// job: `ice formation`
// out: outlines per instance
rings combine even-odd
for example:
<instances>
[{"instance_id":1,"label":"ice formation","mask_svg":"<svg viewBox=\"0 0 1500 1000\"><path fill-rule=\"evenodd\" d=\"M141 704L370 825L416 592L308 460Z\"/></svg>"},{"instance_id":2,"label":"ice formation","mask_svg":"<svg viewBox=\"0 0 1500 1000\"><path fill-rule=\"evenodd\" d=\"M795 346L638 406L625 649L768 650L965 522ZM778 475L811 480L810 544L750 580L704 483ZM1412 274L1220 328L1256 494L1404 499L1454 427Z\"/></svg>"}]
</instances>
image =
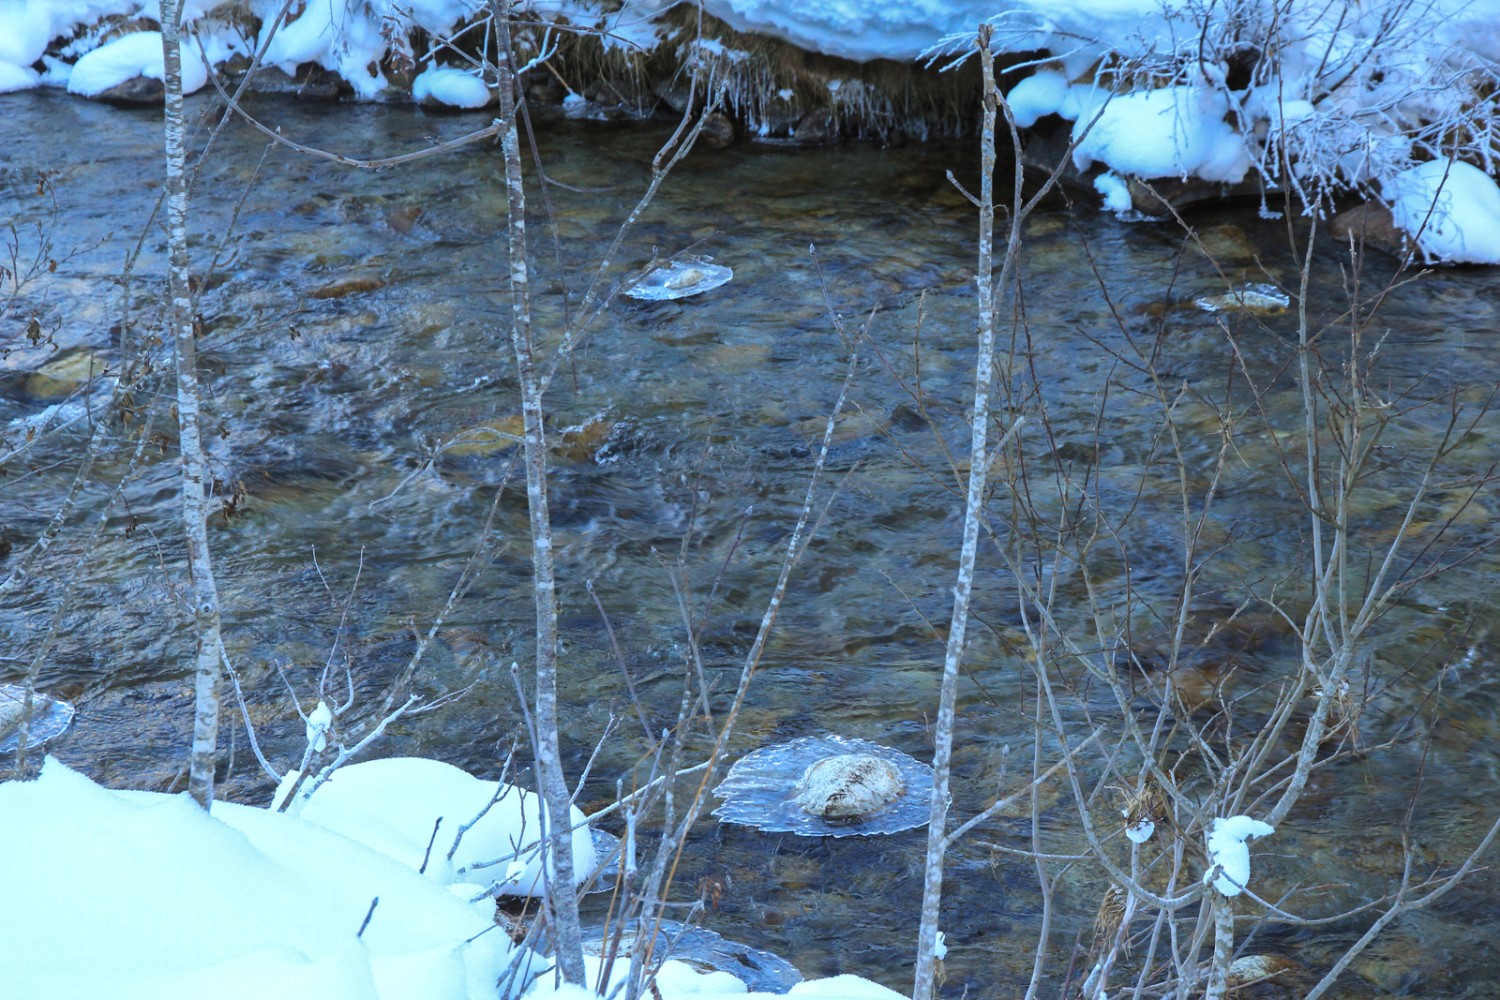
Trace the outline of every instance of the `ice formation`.
<instances>
[{"instance_id":1,"label":"ice formation","mask_svg":"<svg viewBox=\"0 0 1500 1000\"><path fill-rule=\"evenodd\" d=\"M867 741L834 736L805 737L755 750L736 761L713 793L723 801L713 814L726 822L751 826L767 832L790 832L805 836L836 837L896 833L928 823L934 778L932 768L899 751Z\"/></svg>"}]
</instances>

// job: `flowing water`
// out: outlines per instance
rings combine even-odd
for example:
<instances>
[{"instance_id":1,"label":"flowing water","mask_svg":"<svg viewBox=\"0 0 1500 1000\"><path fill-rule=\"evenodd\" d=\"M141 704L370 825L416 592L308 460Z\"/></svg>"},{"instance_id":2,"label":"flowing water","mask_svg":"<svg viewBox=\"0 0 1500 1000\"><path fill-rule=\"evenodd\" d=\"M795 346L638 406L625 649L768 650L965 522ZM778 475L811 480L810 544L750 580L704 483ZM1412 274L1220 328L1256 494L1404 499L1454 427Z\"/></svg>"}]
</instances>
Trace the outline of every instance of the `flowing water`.
<instances>
[{"instance_id":1,"label":"flowing water","mask_svg":"<svg viewBox=\"0 0 1500 1000\"><path fill-rule=\"evenodd\" d=\"M621 245L606 280L685 247L735 268L734 281L700 297L663 302L612 301L556 376L548 396L563 635L563 738L575 774L612 718L619 720L579 800L589 810L608 801L657 731L676 722L689 646L678 594L691 605L715 712L723 711L772 589L857 332L867 329L816 499L820 514L731 744L731 756L792 737L830 733L872 740L927 758L962 521L952 457L965 455L973 368L976 222L946 170L974 189L976 150L967 146L784 148L744 144L688 157ZM452 610L414 680L420 694L464 693L437 710L399 720L377 752L436 756L490 777L523 726L509 663L527 661L532 623L525 485L513 442L520 422L507 315L504 178L489 144L376 172L292 154L238 124L225 132L195 184L195 270L221 255L199 303L214 471L228 500L210 526L228 641L262 748L284 768L300 750L304 726L288 706L288 683L307 709L328 663L340 698L349 664L358 720L400 673L478 546L485 552L477 582ZM1282 464L1300 469L1294 313L1205 312L1193 301L1247 281L1297 283L1284 223L1263 221L1251 205L1193 215L1200 243L1170 225L1131 225L1057 204L1029 220L1023 262L1026 341L1013 341L1006 311L1002 404L1033 414L1019 447L1049 473L1029 479L1031 504L1056 526L1058 468L1087 488L1091 524L1109 524L1088 555L1027 564L1061 594L1060 618L1078 622L1089 595L1146 659L1162 647L1182 574L1182 489L1145 359L1168 398L1192 498L1208 490L1226 412L1243 416L1199 544L1207 563L1190 631L1200 639L1242 605L1230 653L1210 644L1201 666L1247 699L1297 666L1297 651L1271 604L1299 609L1309 556L1307 520ZM1387 892L1407 822L1421 874L1452 871L1500 808L1492 599L1496 499L1458 482L1496 459L1496 419L1460 430L1431 500L1406 529L1419 563L1457 564L1415 583L1375 632L1360 740L1398 743L1323 770L1283 830L1256 847L1257 880L1300 912L1323 915ZM135 422L106 424L105 447L74 518L29 585L3 597L4 671L19 677L68 596L38 684L77 700L78 723L53 752L107 785L180 788L191 721L190 642L177 523L171 416L150 383L132 394ZM0 195L23 261L52 241L4 318L0 424L13 448L32 417L159 324L163 231L147 226L160 186L160 120L45 93L5 95ZM920 899L923 832L821 841L702 821L676 880L684 900L718 883L708 927L787 957L809 975L853 972L905 988ZM550 348L618 226L644 190L668 124L608 125L547 119L537 126L551 215L534 185L529 202L538 339ZM1373 388L1399 403L1452 396L1472 412L1500 380L1493 272L1438 272L1392 291L1370 331L1382 340ZM954 756L955 816L970 816L1029 769L1034 687L1011 578L990 549L983 550ZM1005 813L951 854L945 900L947 996L1008 997L1025 989L1042 903L1031 862L986 846L1029 846L1030 821ZM1400 920L1345 976L1342 995L1500 995L1495 878L1483 872L1432 908ZM263 99L255 108L295 140L356 156L385 156L484 126L486 120L379 106L312 107ZM1439 401L1394 421L1350 519L1365 544L1401 533L1401 492L1418 481L1452 411ZM70 484L88 433L75 427L6 465L0 521L18 560ZM1328 247L1314 254L1310 308L1335 368L1347 351L1348 263ZM1051 996L1061 987L1074 938L1087 942L1102 883L1082 874L1060 880ZM1253 945L1322 968L1367 926L1359 917L1294 931L1266 929ZM224 795L261 802L270 790L235 718ZM154 402L154 439L96 542L85 541ZM1076 848L1072 798L1047 785L1039 809L1056 850ZM129 286L114 281L143 232L143 257ZM1080 691L1075 732L1107 699ZM1383 285L1394 265L1371 258L1363 287ZM618 658L585 584L602 602L622 654Z\"/></svg>"}]
</instances>

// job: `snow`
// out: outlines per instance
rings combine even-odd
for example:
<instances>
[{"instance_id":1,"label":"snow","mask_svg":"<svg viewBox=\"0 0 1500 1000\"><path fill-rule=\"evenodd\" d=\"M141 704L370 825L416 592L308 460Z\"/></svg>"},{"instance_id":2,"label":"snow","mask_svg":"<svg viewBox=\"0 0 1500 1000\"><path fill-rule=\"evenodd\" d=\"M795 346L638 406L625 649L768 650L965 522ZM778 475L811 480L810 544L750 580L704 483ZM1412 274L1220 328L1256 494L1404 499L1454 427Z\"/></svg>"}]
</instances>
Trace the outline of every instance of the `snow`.
<instances>
[{"instance_id":1,"label":"snow","mask_svg":"<svg viewBox=\"0 0 1500 1000\"><path fill-rule=\"evenodd\" d=\"M392 758L343 766L306 798L307 781L288 811L307 822L332 830L419 871L425 866L426 877L445 883L476 884L478 893L492 887L501 895L534 896L543 886L538 844L543 828L538 796L517 787L483 780L444 762L419 758ZM574 867L580 883L595 867L595 853L584 815L576 807L572 810ZM295 771L282 780L284 790L296 779ZM473 822L473 826L458 839L460 826Z\"/></svg>"},{"instance_id":2,"label":"snow","mask_svg":"<svg viewBox=\"0 0 1500 1000\"><path fill-rule=\"evenodd\" d=\"M4 93L27 89L37 86L40 80L39 75L28 66L18 66L5 62L0 62L0 93Z\"/></svg>"},{"instance_id":3,"label":"snow","mask_svg":"<svg viewBox=\"0 0 1500 1000\"><path fill-rule=\"evenodd\" d=\"M1056 70L1039 70L1021 81L1005 95L1016 123L1020 128L1029 128L1046 115L1061 114L1071 95L1073 86L1066 76ZM1074 113L1063 115L1069 118L1077 118L1075 105Z\"/></svg>"},{"instance_id":4,"label":"snow","mask_svg":"<svg viewBox=\"0 0 1500 1000\"><path fill-rule=\"evenodd\" d=\"M737 30L783 38L802 48L859 61L882 59L914 60L950 32L973 29L996 12L993 0L822 0L816 3L793 0L704 0L704 9Z\"/></svg>"},{"instance_id":5,"label":"snow","mask_svg":"<svg viewBox=\"0 0 1500 1000\"><path fill-rule=\"evenodd\" d=\"M270 40L264 62L292 76L303 63L314 62L342 77L361 98L376 97L388 84L377 65L387 49L387 43L376 17L346 0L309 0L300 14L286 21ZM264 45L269 31L282 6L281 0L253 0L252 9L262 20L262 30L256 46Z\"/></svg>"},{"instance_id":6,"label":"snow","mask_svg":"<svg viewBox=\"0 0 1500 1000\"><path fill-rule=\"evenodd\" d=\"M1394 224L1414 240L1424 259L1458 263L1500 264L1500 189L1493 179L1477 168L1465 162L1434 160L1400 173L1385 182L1383 192L1390 205Z\"/></svg>"},{"instance_id":7,"label":"snow","mask_svg":"<svg viewBox=\"0 0 1500 1000\"><path fill-rule=\"evenodd\" d=\"M1127 837L1133 844L1143 844L1153 835L1155 827L1154 821L1148 818L1142 817L1135 822L1127 825L1125 831Z\"/></svg>"},{"instance_id":8,"label":"snow","mask_svg":"<svg viewBox=\"0 0 1500 1000\"><path fill-rule=\"evenodd\" d=\"M306 720L306 741L313 751L321 753L326 747L327 743L326 737L333 723L333 712L326 702L320 701L313 712L309 714Z\"/></svg>"},{"instance_id":9,"label":"snow","mask_svg":"<svg viewBox=\"0 0 1500 1000\"><path fill-rule=\"evenodd\" d=\"M1251 165L1243 138L1224 120L1230 108L1223 93L1185 85L1118 94L1108 99L1096 114L1080 113L1072 131L1077 144L1073 154L1075 166L1084 171L1097 161L1118 172L1146 179L1196 176L1205 180L1233 183L1243 179Z\"/></svg>"},{"instance_id":10,"label":"snow","mask_svg":"<svg viewBox=\"0 0 1500 1000\"><path fill-rule=\"evenodd\" d=\"M135 77L145 77L158 80L164 79L163 46L160 32L145 31L119 37L83 55L74 66L68 80L68 89L71 93L92 97ZM183 93L190 94L200 89L207 83L208 71L194 43L185 39L181 47Z\"/></svg>"},{"instance_id":11,"label":"snow","mask_svg":"<svg viewBox=\"0 0 1500 1000\"><path fill-rule=\"evenodd\" d=\"M1103 209L1117 213L1125 213L1133 210L1133 202L1127 182L1117 174L1108 170L1094 179L1094 186L1103 199Z\"/></svg>"},{"instance_id":12,"label":"snow","mask_svg":"<svg viewBox=\"0 0 1500 1000\"><path fill-rule=\"evenodd\" d=\"M449 106L470 109L482 108L490 103L492 97L489 87L473 73L458 69L445 67L432 67L417 76L412 83L413 98L419 101L430 99Z\"/></svg>"},{"instance_id":13,"label":"snow","mask_svg":"<svg viewBox=\"0 0 1500 1000\"><path fill-rule=\"evenodd\" d=\"M303 804L303 816L219 802L207 814L185 795L106 790L49 756L35 781L0 783L0 855L10 860L0 871L0 956L5 995L63 1000L265 1000L499 1000L494 986L520 964L516 981L524 982L540 970L540 959L515 947L494 921L494 903L487 898L475 901L470 887L420 875L406 862L356 842L426 824L429 812L467 816L477 788L487 801L500 787L438 762L402 758L347 766ZM671 960L662 964L655 976L661 1000L720 995L766 1000L732 975ZM898 1000L902 995L857 976L846 975L794 985L788 996L844 1000ZM354 840L305 818L319 798L338 787L344 777L341 808L322 810L345 821L372 824ZM595 998L594 991L556 985L543 974L525 995L531 1000ZM617 958L610 982L623 983L630 963ZM470 831L477 844L496 832L481 822ZM591 983L602 974L599 958L585 957Z\"/></svg>"},{"instance_id":14,"label":"snow","mask_svg":"<svg viewBox=\"0 0 1500 1000\"><path fill-rule=\"evenodd\" d=\"M0 65L15 68L27 67L39 60L53 38L71 34L77 26L91 24L108 15L129 13L138 5L131 0L0 0Z\"/></svg>"},{"instance_id":15,"label":"snow","mask_svg":"<svg viewBox=\"0 0 1500 1000\"><path fill-rule=\"evenodd\" d=\"M184 795L108 791L49 757L37 781L0 784L0 855L10 860L0 871L0 949L6 996L88 1000L106 995L114 1000L260 1000L268 996L330 1000L467 1000L494 996L493 984L510 963L514 946L493 928L492 903L471 904L371 850L284 814L218 802L209 816Z\"/></svg>"},{"instance_id":16,"label":"snow","mask_svg":"<svg viewBox=\"0 0 1500 1000\"><path fill-rule=\"evenodd\" d=\"M1220 871L1213 881L1214 888L1226 896L1236 896L1248 885L1250 878L1250 855L1246 840L1274 834L1274 827L1245 815L1238 816L1214 818L1207 840L1207 848L1210 866L1204 877L1205 883L1217 867Z\"/></svg>"},{"instance_id":17,"label":"snow","mask_svg":"<svg viewBox=\"0 0 1500 1000\"><path fill-rule=\"evenodd\" d=\"M825 979L806 981L794 985L786 995L791 996L828 998L828 1000L907 1000L902 994L857 976L846 974Z\"/></svg>"}]
</instances>

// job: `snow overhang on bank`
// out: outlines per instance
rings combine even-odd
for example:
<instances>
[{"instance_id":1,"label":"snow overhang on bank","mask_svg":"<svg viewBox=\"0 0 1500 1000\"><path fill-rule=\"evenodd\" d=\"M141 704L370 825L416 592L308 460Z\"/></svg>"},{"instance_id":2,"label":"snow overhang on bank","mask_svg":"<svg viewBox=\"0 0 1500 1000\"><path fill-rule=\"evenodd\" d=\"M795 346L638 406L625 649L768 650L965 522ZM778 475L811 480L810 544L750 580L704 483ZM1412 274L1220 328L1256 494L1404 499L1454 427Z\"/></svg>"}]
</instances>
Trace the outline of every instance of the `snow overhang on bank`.
<instances>
[{"instance_id":1,"label":"snow overhang on bank","mask_svg":"<svg viewBox=\"0 0 1500 1000\"><path fill-rule=\"evenodd\" d=\"M1491 138L1500 114L1500 4L1490 0L1426 0L1419 4L1370 0L1249 0L1228 7L1175 0L703 0L702 11L670 0L518 0L516 11L533 25L516 32L526 64L566 93L570 113L608 118L613 94L635 85L629 115L686 106L686 77L706 73L725 86L733 127L763 138L790 138L805 144L852 134L917 137L973 126L974 77L948 72L973 59L979 24L988 23L1018 125L1066 134L1060 154L1111 210L1149 215L1163 185L1195 185L1191 197L1217 196L1226 187L1262 197L1267 212L1282 206L1287 192L1294 211L1322 213L1351 194L1381 200L1391 218L1413 226L1416 199L1439 190L1411 171L1439 162L1473 166L1444 187L1442 220L1401 230L1400 239L1427 260L1500 263L1500 240L1490 238L1487 220L1500 197ZM356 99L377 99L419 91L424 103L471 109L488 105L495 80L456 57L444 41L457 33L482 32L488 6L478 0L300 0L272 37L282 0L186 0L186 23L216 70L265 46L265 65L291 78L318 66ZM126 99L114 89L161 73L149 50L159 11L155 0L11 0L0 5L0 92L51 85L106 99ZM592 81L614 60L622 79ZM189 58L190 89L207 78ZM786 43L815 55L787 58ZM933 88L914 99L913 85Z\"/></svg>"}]
</instances>

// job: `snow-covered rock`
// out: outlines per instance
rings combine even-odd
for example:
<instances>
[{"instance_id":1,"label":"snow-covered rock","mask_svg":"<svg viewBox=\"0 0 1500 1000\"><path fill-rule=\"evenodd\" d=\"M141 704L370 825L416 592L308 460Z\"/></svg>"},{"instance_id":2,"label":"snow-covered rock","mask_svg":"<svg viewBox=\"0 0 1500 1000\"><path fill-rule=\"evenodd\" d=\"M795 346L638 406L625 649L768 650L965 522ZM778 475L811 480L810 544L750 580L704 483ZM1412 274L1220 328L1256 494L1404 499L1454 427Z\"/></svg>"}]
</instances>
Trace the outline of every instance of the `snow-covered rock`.
<instances>
[{"instance_id":1,"label":"snow-covered rock","mask_svg":"<svg viewBox=\"0 0 1500 1000\"><path fill-rule=\"evenodd\" d=\"M304 820L346 836L440 882L491 886L501 895L530 896L543 890L539 843L543 827L539 796L520 788L478 778L461 769L439 761L420 758L392 758L342 766L307 799L300 791L288 811ZM595 867L595 852L584 814L572 808L574 871L580 883ZM461 826L473 824L453 848ZM282 781L285 790L295 778L295 772Z\"/></svg>"},{"instance_id":2,"label":"snow-covered rock","mask_svg":"<svg viewBox=\"0 0 1500 1000\"><path fill-rule=\"evenodd\" d=\"M1500 264L1500 189L1493 178L1466 162L1436 160L1404 171L1386 181L1382 190L1389 204L1395 226L1413 240L1423 259L1455 263Z\"/></svg>"},{"instance_id":3,"label":"snow-covered rock","mask_svg":"<svg viewBox=\"0 0 1500 1000\"><path fill-rule=\"evenodd\" d=\"M1234 183L1243 179L1251 165L1244 138L1225 122L1229 104L1221 93L1201 87L1185 85L1113 95L1098 105L1081 107L1073 128L1075 165L1082 171L1098 161L1116 172L1145 179L1194 176L1210 182Z\"/></svg>"},{"instance_id":4,"label":"snow-covered rock","mask_svg":"<svg viewBox=\"0 0 1500 1000\"><path fill-rule=\"evenodd\" d=\"M119 37L83 55L74 66L68 80L68 91L82 96L95 97L138 77L154 80L164 80L163 42L159 31L143 31ZM194 43L185 39L181 45L182 82L184 95L196 92L207 83L208 71Z\"/></svg>"}]
</instances>

